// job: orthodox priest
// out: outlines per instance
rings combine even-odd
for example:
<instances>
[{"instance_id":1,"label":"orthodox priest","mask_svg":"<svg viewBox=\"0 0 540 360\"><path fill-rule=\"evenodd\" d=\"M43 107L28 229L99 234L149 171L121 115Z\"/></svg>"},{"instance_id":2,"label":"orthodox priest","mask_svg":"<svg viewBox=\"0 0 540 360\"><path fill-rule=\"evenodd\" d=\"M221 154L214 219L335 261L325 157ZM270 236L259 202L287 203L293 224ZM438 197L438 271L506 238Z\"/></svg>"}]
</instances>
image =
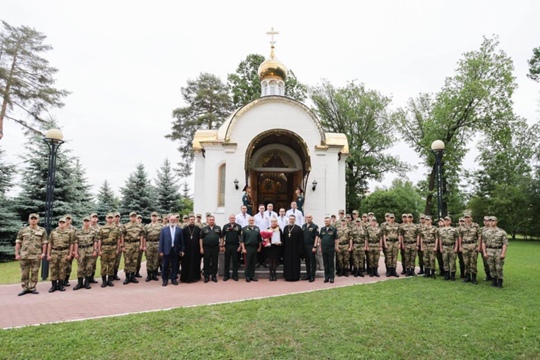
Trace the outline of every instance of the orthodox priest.
<instances>
[{"instance_id":1,"label":"orthodox priest","mask_svg":"<svg viewBox=\"0 0 540 360\"><path fill-rule=\"evenodd\" d=\"M299 226L295 224L296 218L292 213L289 217L289 224L283 228L283 251L284 273L284 279L287 281L296 281L300 280L301 259L303 256L303 231Z\"/></svg>"},{"instance_id":2,"label":"orthodox priest","mask_svg":"<svg viewBox=\"0 0 540 360\"><path fill-rule=\"evenodd\" d=\"M180 281L184 283L195 283L201 279L201 263L200 244L199 244L201 228L195 225L195 217L192 213L189 217L188 224L183 229L183 235L185 246L185 253L181 260L181 264L182 268L181 272Z\"/></svg>"}]
</instances>

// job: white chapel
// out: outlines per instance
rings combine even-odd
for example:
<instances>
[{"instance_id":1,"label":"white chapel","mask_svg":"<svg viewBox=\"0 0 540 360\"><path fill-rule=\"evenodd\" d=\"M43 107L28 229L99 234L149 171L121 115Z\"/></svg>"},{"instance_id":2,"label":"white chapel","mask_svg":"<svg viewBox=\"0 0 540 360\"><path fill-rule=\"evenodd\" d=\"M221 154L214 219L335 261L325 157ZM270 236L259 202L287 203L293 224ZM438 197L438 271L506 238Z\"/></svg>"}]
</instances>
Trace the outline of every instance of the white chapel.
<instances>
[{"instance_id":1,"label":"white chapel","mask_svg":"<svg viewBox=\"0 0 540 360\"><path fill-rule=\"evenodd\" d=\"M301 186L305 196L304 212L313 214L313 221L320 226L324 226L324 218L345 208L346 194L345 161L349 153L346 134L325 132L315 114L304 104L288 97L285 83L288 68L275 57L274 41L272 37L270 57L260 65L258 71L261 82L261 97L233 112L224 122L218 130L199 130L194 134L193 149L195 154L194 173L195 177L194 192L194 212L199 213L211 212L216 218L216 224L222 225L228 222L228 215L240 213L244 185L250 185L254 215L259 204L273 203L276 213L281 206L287 210L294 199L296 186Z\"/></svg>"}]
</instances>

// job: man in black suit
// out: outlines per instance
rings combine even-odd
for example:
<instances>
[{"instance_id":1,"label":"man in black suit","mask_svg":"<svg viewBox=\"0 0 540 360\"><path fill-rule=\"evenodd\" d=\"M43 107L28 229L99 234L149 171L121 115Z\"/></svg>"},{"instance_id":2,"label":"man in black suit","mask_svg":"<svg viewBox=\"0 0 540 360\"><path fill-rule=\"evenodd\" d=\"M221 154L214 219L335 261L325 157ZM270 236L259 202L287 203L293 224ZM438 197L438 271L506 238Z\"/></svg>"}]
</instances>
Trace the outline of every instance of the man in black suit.
<instances>
[{"instance_id":1,"label":"man in black suit","mask_svg":"<svg viewBox=\"0 0 540 360\"><path fill-rule=\"evenodd\" d=\"M159 253L162 258L162 277L163 281L162 286L167 286L169 278L173 285L178 285L177 277L178 261L178 255L183 256L185 247L183 239L182 230L177 223L179 219L175 216L169 215L169 224L162 228L159 238Z\"/></svg>"}]
</instances>

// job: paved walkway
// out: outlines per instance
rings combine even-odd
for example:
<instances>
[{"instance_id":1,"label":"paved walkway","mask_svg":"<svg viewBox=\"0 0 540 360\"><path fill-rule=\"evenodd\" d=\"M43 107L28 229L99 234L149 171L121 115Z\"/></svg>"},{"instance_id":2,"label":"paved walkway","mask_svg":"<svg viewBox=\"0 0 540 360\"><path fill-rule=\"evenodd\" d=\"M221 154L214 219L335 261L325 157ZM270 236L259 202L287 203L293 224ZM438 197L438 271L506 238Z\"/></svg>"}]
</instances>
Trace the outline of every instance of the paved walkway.
<instances>
[{"instance_id":1,"label":"paved walkway","mask_svg":"<svg viewBox=\"0 0 540 360\"><path fill-rule=\"evenodd\" d=\"M307 281L289 282L279 279L275 282L270 282L266 279L248 283L243 278L237 282L230 280L224 283L220 276L217 283L210 282L206 284L201 281L197 283L161 286L161 281L144 282L144 278L137 284L123 285L124 274L120 274L122 281L115 281L115 287L100 288L101 278L98 284L92 284L92 289L72 290L76 282L71 279L71 286L64 292L57 291L49 295L50 282L40 282L37 287L39 295L28 294L21 297L16 296L21 289L20 285L0 285L0 329L67 321L73 321L110 316L119 316L132 313L164 310L175 308L238 301L334 288L394 279L384 276L384 259L381 259L379 270L381 277L337 277L334 284L326 283L320 277L311 283ZM143 264L142 274L147 275Z\"/></svg>"}]
</instances>

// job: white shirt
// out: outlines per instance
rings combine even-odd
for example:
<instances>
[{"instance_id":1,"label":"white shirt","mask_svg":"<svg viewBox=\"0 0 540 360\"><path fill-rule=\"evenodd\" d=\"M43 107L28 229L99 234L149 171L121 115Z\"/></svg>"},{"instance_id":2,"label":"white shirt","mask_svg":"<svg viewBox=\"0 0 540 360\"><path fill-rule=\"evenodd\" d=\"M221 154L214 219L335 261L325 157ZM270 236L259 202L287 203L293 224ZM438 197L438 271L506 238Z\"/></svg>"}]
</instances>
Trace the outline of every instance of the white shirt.
<instances>
[{"instance_id":1,"label":"white shirt","mask_svg":"<svg viewBox=\"0 0 540 360\"><path fill-rule=\"evenodd\" d=\"M272 211L268 211L267 209L264 213L268 218L269 219L273 218L271 217L277 218L278 216L278 215L276 212Z\"/></svg>"},{"instance_id":2,"label":"white shirt","mask_svg":"<svg viewBox=\"0 0 540 360\"><path fill-rule=\"evenodd\" d=\"M290 209L286 212L286 216L289 217L290 215L294 215L296 219L295 224L301 227L304 223L303 213L299 210L297 209Z\"/></svg>"},{"instance_id":3,"label":"white shirt","mask_svg":"<svg viewBox=\"0 0 540 360\"><path fill-rule=\"evenodd\" d=\"M175 236L176 226L170 226L171 238L172 244L171 242L171 247L174 247L174 240Z\"/></svg>"},{"instance_id":4,"label":"white shirt","mask_svg":"<svg viewBox=\"0 0 540 360\"><path fill-rule=\"evenodd\" d=\"M278 216L277 218L278 220L278 224L281 230L283 231L286 225L288 225L289 221L289 218L286 216L280 217L282 216Z\"/></svg>"},{"instance_id":5,"label":"white shirt","mask_svg":"<svg viewBox=\"0 0 540 360\"><path fill-rule=\"evenodd\" d=\"M261 231L264 230L265 230L270 226L269 222L269 218L267 217L266 212L261 215L261 213L257 213L254 217L256 227L257 225Z\"/></svg>"},{"instance_id":6,"label":"white shirt","mask_svg":"<svg viewBox=\"0 0 540 360\"><path fill-rule=\"evenodd\" d=\"M249 223L248 220L250 216L249 214L245 213L246 214L240 213L238 214L237 214L235 218L235 222L240 225L241 225L242 228L246 226L248 226Z\"/></svg>"}]
</instances>

